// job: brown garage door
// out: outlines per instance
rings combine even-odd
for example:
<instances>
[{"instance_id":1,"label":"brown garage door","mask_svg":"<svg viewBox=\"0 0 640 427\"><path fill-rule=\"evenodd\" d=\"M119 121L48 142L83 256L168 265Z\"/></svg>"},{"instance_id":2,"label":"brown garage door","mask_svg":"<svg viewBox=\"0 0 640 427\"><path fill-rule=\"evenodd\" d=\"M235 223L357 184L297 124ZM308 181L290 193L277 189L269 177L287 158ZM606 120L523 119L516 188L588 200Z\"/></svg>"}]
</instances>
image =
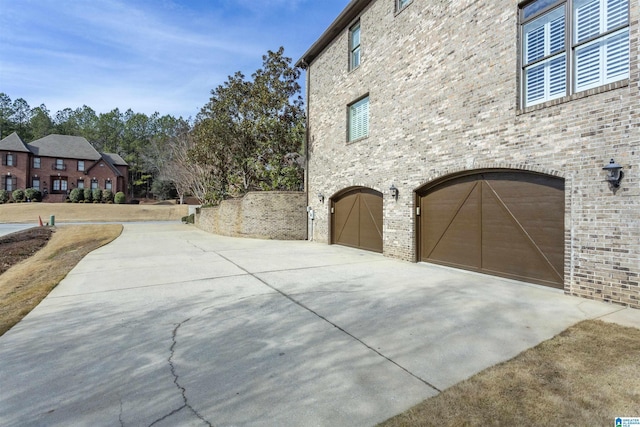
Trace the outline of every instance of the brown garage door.
<instances>
[{"instance_id":1,"label":"brown garage door","mask_svg":"<svg viewBox=\"0 0 640 427\"><path fill-rule=\"evenodd\" d=\"M331 200L331 211L332 215L331 231L332 243L378 252L382 252L382 238L383 204L382 194L374 190L366 188L356 188L339 195Z\"/></svg>"},{"instance_id":2,"label":"brown garage door","mask_svg":"<svg viewBox=\"0 0 640 427\"><path fill-rule=\"evenodd\" d=\"M448 265L561 288L563 287L564 241L564 181L559 178L524 172L486 172L456 178L425 188L418 193L419 218L418 225L418 248L420 260Z\"/></svg>"}]
</instances>

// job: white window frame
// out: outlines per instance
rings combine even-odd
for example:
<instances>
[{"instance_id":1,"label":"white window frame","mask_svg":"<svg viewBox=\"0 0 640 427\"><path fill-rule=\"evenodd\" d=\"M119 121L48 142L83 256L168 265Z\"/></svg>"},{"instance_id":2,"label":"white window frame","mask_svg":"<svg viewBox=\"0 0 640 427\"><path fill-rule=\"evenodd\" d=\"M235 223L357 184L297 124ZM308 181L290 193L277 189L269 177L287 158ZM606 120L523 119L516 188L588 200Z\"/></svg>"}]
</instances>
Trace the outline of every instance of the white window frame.
<instances>
[{"instance_id":1,"label":"white window frame","mask_svg":"<svg viewBox=\"0 0 640 427\"><path fill-rule=\"evenodd\" d=\"M630 5L629 0L536 0L523 3L519 7L520 27L520 48L519 61L520 65L521 107L524 108L616 82L629 78L630 63L629 26ZM557 18L551 15L564 15L564 26L562 34L558 30L558 25L552 30L552 22ZM537 29L538 52L530 50L529 39ZM591 13L583 13L584 8ZM529 84L535 81L536 87Z\"/></svg>"},{"instance_id":2,"label":"white window frame","mask_svg":"<svg viewBox=\"0 0 640 427\"><path fill-rule=\"evenodd\" d=\"M15 155L11 154L13 153L10 153L6 154L5 162L6 166L15 166Z\"/></svg>"},{"instance_id":3,"label":"white window frame","mask_svg":"<svg viewBox=\"0 0 640 427\"><path fill-rule=\"evenodd\" d=\"M349 29L349 70L353 70L359 67L362 61L361 38L361 29L360 20L353 25Z\"/></svg>"},{"instance_id":4,"label":"white window frame","mask_svg":"<svg viewBox=\"0 0 640 427\"><path fill-rule=\"evenodd\" d=\"M105 189L108 190L112 190L112 181L109 179L108 178L105 182Z\"/></svg>"},{"instance_id":5,"label":"white window frame","mask_svg":"<svg viewBox=\"0 0 640 427\"><path fill-rule=\"evenodd\" d=\"M40 169L41 167L41 158L39 157L34 157L33 160L33 168L36 169Z\"/></svg>"},{"instance_id":6,"label":"white window frame","mask_svg":"<svg viewBox=\"0 0 640 427\"><path fill-rule=\"evenodd\" d=\"M93 191L93 189L97 189L99 188L99 184L98 179L92 179L90 185L90 187Z\"/></svg>"},{"instance_id":7,"label":"white window frame","mask_svg":"<svg viewBox=\"0 0 640 427\"><path fill-rule=\"evenodd\" d=\"M37 189L35 190L40 190L40 182L41 182L39 177L33 177L32 180L32 188Z\"/></svg>"},{"instance_id":8,"label":"white window frame","mask_svg":"<svg viewBox=\"0 0 640 427\"><path fill-rule=\"evenodd\" d=\"M349 105L347 115L348 119L347 123L348 131L347 139L349 143L363 138L368 137L369 133L370 121L369 117L370 101L368 94Z\"/></svg>"},{"instance_id":9,"label":"white window frame","mask_svg":"<svg viewBox=\"0 0 640 427\"><path fill-rule=\"evenodd\" d=\"M82 189L86 188L84 186L84 179L78 179L76 185L78 189Z\"/></svg>"},{"instance_id":10,"label":"white window frame","mask_svg":"<svg viewBox=\"0 0 640 427\"><path fill-rule=\"evenodd\" d=\"M402 10L412 2L412 0L396 0L396 12L398 12Z\"/></svg>"},{"instance_id":11,"label":"white window frame","mask_svg":"<svg viewBox=\"0 0 640 427\"><path fill-rule=\"evenodd\" d=\"M77 170L80 171L85 171L85 161L81 160L78 160L77 163Z\"/></svg>"}]
</instances>

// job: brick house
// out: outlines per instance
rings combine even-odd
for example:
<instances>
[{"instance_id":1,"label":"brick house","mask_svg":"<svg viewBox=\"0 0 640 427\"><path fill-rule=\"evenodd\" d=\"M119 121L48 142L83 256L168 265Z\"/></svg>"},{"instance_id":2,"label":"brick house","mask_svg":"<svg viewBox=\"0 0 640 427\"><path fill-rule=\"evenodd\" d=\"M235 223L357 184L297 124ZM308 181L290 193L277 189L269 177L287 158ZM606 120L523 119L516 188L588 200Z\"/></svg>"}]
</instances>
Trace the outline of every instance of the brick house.
<instances>
[{"instance_id":1,"label":"brick house","mask_svg":"<svg viewBox=\"0 0 640 427\"><path fill-rule=\"evenodd\" d=\"M41 191L45 202L63 202L72 188L93 188L108 189L115 193L121 191L126 193L128 172L128 165L119 155L110 153L100 153L83 137L60 135L50 135L27 144L26 145L16 133L12 134L0 141L0 154L2 161L0 168L0 189L11 191L18 189L34 188Z\"/></svg>"},{"instance_id":2,"label":"brick house","mask_svg":"<svg viewBox=\"0 0 640 427\"><path fill-rule=\"evenodd\" d=\"M640 66L639 61L640 3L623 0L547 0L525 1L353 0L296 64L306 69L307 93L307 181L310 209L309 229L312 240L378 251L387 256L415 262L430 262L559 288L570 294L640 308ZM612 160L622 167L622 179L605 169Z\"/></svg>"}]
</instances>

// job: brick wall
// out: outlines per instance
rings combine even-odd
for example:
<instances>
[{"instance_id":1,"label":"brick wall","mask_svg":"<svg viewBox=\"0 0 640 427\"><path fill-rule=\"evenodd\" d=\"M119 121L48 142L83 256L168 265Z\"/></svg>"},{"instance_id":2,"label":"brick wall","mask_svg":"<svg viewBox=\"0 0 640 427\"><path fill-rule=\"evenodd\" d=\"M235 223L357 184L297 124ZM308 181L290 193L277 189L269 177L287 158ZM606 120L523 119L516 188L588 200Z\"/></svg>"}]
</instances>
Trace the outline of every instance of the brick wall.
<instances>
[{"instance_id":1,"label":"brick wall","mask_svg":"<svg viewBox=\"0 0 640 427\"><path fill-rule=\"evenodd\" d=\"M306 240L306 216L306 194L302 192L252 192L239 199L223 200L219 206L206 208L202 208L196 216L196 225L203 230L216 234L238 237L247 237L284 240Z\"/></svg>"},{"instance_id":2,"label":"brick wall","mask_svg":"<svg viewBox=\"0 0 640 427\"><path fill-rule=\"evenodd\" d=\"M0 176L7 179L7 177L16 178L16 185L13 189L25 189L31 187L30 177L28 175L30 168L29 160L30 162L29 154L24 152L16 152L0 150L0 155L3 159L8 154L12 154L14 161L14 166L9 166L0 164ZM0 189L4 189L4 187L0 187ZM1 179L0 184L3 182Z\"/></svg>"},{"instance_id":3,"label":"brick wall","mask_svg":"<svg viewBox=\"0 0 640 427\"><path fill-rule=\"evenodd\" d=\"M631 55L630 78L621 82L523 110L518 109L518 9L516 1L414 1L400 13L394 13L394 0L376 0L366 7L359 17L361 25L362 64L352 72L347 69L348 35L346 29L318 56L308 69L309 99L309 194L324 193L328 198L349 186L364 186L384 193L384 255L415 261L414 192L431 181L456 172L494 167L532 170L565 178L565 293L640 307L640 133L639 2L630 2L630 33ZM370 99L370 135L353 143L346 142L348 105L367 93ZM319 241L329 241L329 203L310 196L310 203L316 212L312 238ZM618 191L610 191L602 169L612 157L624 167L625 176ZM388 195L392 182L400 190L397 202Z\"/></svg>"}]
</instances>

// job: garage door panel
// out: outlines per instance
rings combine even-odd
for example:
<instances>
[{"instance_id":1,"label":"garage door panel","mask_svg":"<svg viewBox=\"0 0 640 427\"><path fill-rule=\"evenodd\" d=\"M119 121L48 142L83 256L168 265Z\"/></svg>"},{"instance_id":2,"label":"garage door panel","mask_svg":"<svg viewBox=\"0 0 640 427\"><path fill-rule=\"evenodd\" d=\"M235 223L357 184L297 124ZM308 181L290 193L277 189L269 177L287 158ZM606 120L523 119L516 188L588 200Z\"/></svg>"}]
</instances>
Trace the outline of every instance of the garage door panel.
<instances>
[{"instance_id":1,"label":"garage door panel","mask_svg":"<svg viewBox=\"0 0 640 427\"><path fill-rule=\"evenodd\" d=\"M468 201L469 197L477 197L477 195L472 195L477 186L477 182L464 182L457 186L448 186L445 188L441 188L425 196L421 205L423 219L429 218L429 221L422 224L423 231L423 238L421 242L421 253L431 257L434 250L454 221L462 208ZM469 220L468 215L465 215L465 220Z\"/></svg>"},{"instance_id":2,"label":"garage door panel","mask_svg":"<svg viewBox=\"0 0 640 427\"><path fill-rule=\"evenodd\" d=\"M381 252L382 250L382 217L383 213L382 198L374 195L365 193L360 195L360 247L364 249Z\"/></svg>"},{"instance_id":3,"label":"garage door panel","mask_svg":"<svg viewBox=\"0 0 640 427\"><path fill-rule=\"evenodd\" d=\"M340 200L340 204L339 209L335 209L334 222L334 231L333 240L342 244L350 246L357 246L358 240L358 231L357 229L359 220L358 195L350 195Z\"/></svg>"},{"instance_id":4,"label":"garage door panel","mask_svg":"<svg viewBox=\"0 0 640 427\"><path fill-rule=\"evenodd\" d=\"M482 268L488 272L502 273L512 277L517 277L530 280L535 279L542 281L556 282L562 279L549 260L543 249L532 239L530 234L492 193L485 192L483 197L482 212L483 223L482 228Z\"/></svg>"},{"instance_id":5,"label":"garage door panel","mask_svg":"<svg viewBox=\"0 0 640 427\"><path fill-rule=\"evenodd\" d=\"M358 188L350 191L332 200L333 211L331 228L332 243L369 250L378 252L382 252L382 231L383 213L382 194L365 188Z\"/></svg>"},{"instance_id":6,"label":"garage door panel","mask_svg":"<svg viewBox=\"0 0 640 427\"><path fill-rule=\"evenodd\" d=\"M480 173L450 180L428 189L420 196L419 203L421 214L418 240L419 260L448 264L498 275L559 287L563 286L564 250L564 181L558 178L523 172L501 172ZM461 205L460 200L466 193L470 193Z\"/></svg>"},{"instance_id":7,"label":"garage door panel","mask_svg":"<svg viewBox=\"0 0 640 427\"><path fill-rule=\"evenodd\" d=\"M460 205L455 207L455 211L444 213L439 219L437 215L431 216L435 221L428 221L426 225L428 248L427 256L432 260L456 265L465 265L469 267L479 268L481 264L480 250L479 217L478 212L480 205L480 194L478 186L472 186L470 191L461 201ZM441 219L446 219L447 224L441 224ZM429 227L434 223L436 225L433 230ZM454 194L453 200L461 194ZM431 207L432 211L437 210Z\"/></svg>"}]
</instances>

